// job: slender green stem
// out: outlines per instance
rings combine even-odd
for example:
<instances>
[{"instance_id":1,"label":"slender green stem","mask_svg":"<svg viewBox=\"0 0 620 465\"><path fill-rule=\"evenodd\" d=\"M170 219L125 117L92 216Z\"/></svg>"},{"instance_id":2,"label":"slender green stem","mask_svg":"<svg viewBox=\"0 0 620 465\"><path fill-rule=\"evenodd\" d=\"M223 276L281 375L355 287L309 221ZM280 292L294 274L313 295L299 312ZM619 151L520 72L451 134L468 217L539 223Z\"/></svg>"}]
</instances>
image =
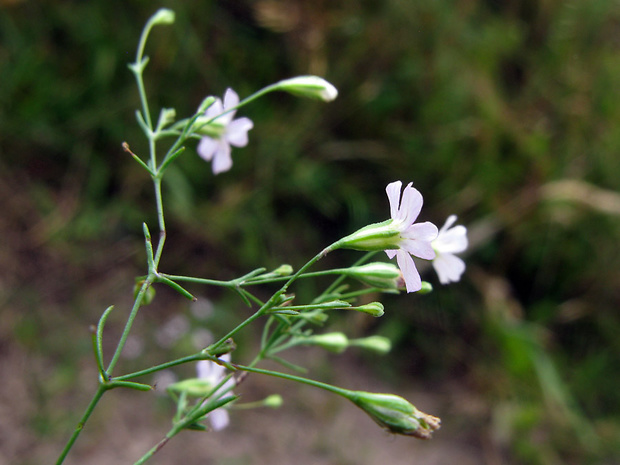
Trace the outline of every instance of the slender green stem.
<instances>
[{"instance_id":1,"label":"slender green stem","mask_svg":"<svg viewBox=\"0 0 620 465\"><path fill-rule=\"evenodd\" d=\"M133 465L139 465L143 464L162 448L166 445L169 440L177 434L183 429L183 423L176 423L164 437L152 448L137 461Z\"/></svg>"},{"instance_id":2,"label":"slender green stem","mask_svg":"<svg viewBox=\"0 0 620 465\"><path fill-rule=\"evenodd\" d=\"M226 287L234 287L234 284L230 281L224 281L193 277L172 275L163 273L161 273L161 277L162 276L171 280L176 281L190 282L193 283L210 285Z\"/></svg>"},{"instance_id":3,"label":"slender green stem","mask_svg":"<svg viewBox=\"0 0 620 465\"><path fill-rule=\"evenodd\" d=\"M323 295L329 294L340 285L340 283L347 277L344 275L340 275L323 293ZM376 251L372 251L367 253L351 266L353 267L358 266L364 263L377 253ZM329 247L331 247L335 244L331 244L333 245ZM338 242L334 243L337 244ZM326 249L327 250L330 248Z\"/></svg>"},{"instance_id":4,"label":"slender green stem","mask_svg":"<svg viewBox=\"0 0 620 465\"><path fill-rule=\"evenodd\" d=\"M162 276L174 281L180 281L191 282L199 284L203 284L219 286L232 288L241 286L252 279L255 276L264 272L266 268L258 268L238 278L232 280L226 281L214 280L205 278L201 278L186 276L180 276L161 273ZM288 280L288 277L283 278Z\"/></svg>"},{"instance_id":5,"label":"slender green stem","mask_svg":"<svg viewBox=\"0 0 620 465\"><path fill-rule=\"evenodd\" d=\"M56 462L56 465L62 464L67 455L83 429L85 424L92 413L97 404L107 389L103 384L100 384L99 387L94 396L76 427L76 428Z\"/></svg>"},{"instance_id":6,"label":"slender green stem","mask_svg":"<svg viewBox=\"0 0 620 465\"><path fill-rule=\"evenodd\" d=\"M152 367L139 371L119 376L114 378L114 380L122 381L123 380L127 380L143 376L169 368L179 365L195 361L212 358L209 356L202 353L199 353L184 357L168 362Z\"/></svg>"},{"instance_id":7,"label":"slender green stem","mask_svg":"<svg viewBox=\"0 0 620 465\"><path fill-rule=\"evenodd\" d=\"M305 273L301 274L298 279L324 276L335 275L342 275L347 273L348 269L328 269L330 270L325 270ZM262 278L257 278L246 282L245 285L252 285L265 284L275 282L286 281L289 277L285 276L283 277L277 277L261 279Z\"/></svg>"},{"instance_id":8,"label":"slender green stem","mask_svg":"<svg viewBox=\"0 0 620 465\"><path fill-rule=\"evenodd\" d=\"M233 337L238 332L255 320L262 316L275 306L280 296L283 295L291 284L310 267L326 254L323 251L311 259L294 274L288 280L258 311L237 326L218 341L209 347L209 352L212 353L229 339Z\"/></svg>"},{"instance_id":9,"label":"slender green stem","mask_svg":"<svg viewBox=\"0 0 620 465\"><path fill-rule=\"evenodd\" d=\"M165 446L169 440L183 430L202 418L208 413L229 403L237 399L239 396L230 396L222 399L221 397L215 401L206 403L201 401L197 402L196 406L187 413L184 418L174 423L172 427L163 439L138 460L133 465L139 465L144 463ZM231 375L221 382L205 399L210 396L220 388L230 377Z\"/></svg>"},{"instance_id":10,"label":"slender green stem","mask_svg":"<svg viewBox=\"0 0 620 465\"><path fill-rule=\"evenodd\" d=\"M219 340L214 344L209 347L209 352L213 353L229 339L235 335L241 330L254 321L262 316L270 307L270 301L269 301L256 312L245 320Z\"/></svg>"},{"instance_id":11,"label":"slender green stem","mask_svg":"<svg viewBox=\"0 0 620 465\"><path fill-rule=\"evenodd\" d=\"M150 131L152 131L152 126L149 108L143 81L142 77L142 73L140 69L140 72L134 72L136 79L140 97L144 119ZM155 166L150 166L151 170L154 170Z\"/></svg>"},{"instance_id":12,"label":"slender green stem","mask_svg":"<svg viewBox=\"0 0 620 465\"><path fill-rule=\"evenodd\" d=\"M140 290L137 295L129 316L115 352L106 371L110 376L119 358L128 337L134 320L141 305L144 296L148 288L151 284L153 280L153 277L149 276L143 283Z\"/></svg>"},{"instance_id":13,"label":"slender green stem","mask_svg":"<svg viewBox=\"0 0 620 465\"><path fill-rule=\"evenodd\" d=\"M306 321L300 320L288 328L287 334L281 334L282 324L277 328L269 338L268 335L264 330L261 340L261 347L260 356L263 358L267 356L280 351L279 349L273 351L273 347L278 348L278 346L288 339L289 335L295 333L301 329L306 323ZM347 277L344 274L336 273L341 275L315 300L320 302L322 297L332 292ZM358 266L369 260L376 252L368 252L351 266ZM299 276L302 277L317 274L323 272L314 272L310 273L305 273ZM333 245L325 249L325 250L329 251ZM344 296L340 296L341 299L346 300Z\"/></svg>"},{"instance_id":14,"label":"slender green stem","mask_svg":"<svg viewBox=\"0 0 620 465\"><path fill-rule=\"evenodd\" d=\"M134 64L130 67L134 73L136 79L143 111L144 120L150 130L152 130L152 123L146 94L142 76L144 67L146 64L144 61L144 51L149 34L153 26L153 22L150 19L145 26L140 37L139 44L136 53L136 59ZM157 166L153 165L153 169Z\"/></svg>"},{"instance_id":15,"label":"slender green stem","mask_svg":"<svg viewBox=\"0 0 620 465\"><path fill-rule=\"evenodd\" d=\"M238 370L271 376L289 380L319 388L336 394L348 398L351 391L331 385L314 380L280 372L273 371L235 364L230 364Z\"/></svg>"},{"instance_id":16,"label":"slender green stem","mask_svg":"<svg viewBox=\"0 0 620 465\"><path fill-rule=\"evenodd\" d=\"M362 295L370 294L379 292L382 293L391 293L398 294L398 290L395 289L393 290L375 287L368 287L366 288L360 289L356 291L351 292L340 295L340 299L345 300L352 299L358 297Z\"/></svg>"}]
</instances>

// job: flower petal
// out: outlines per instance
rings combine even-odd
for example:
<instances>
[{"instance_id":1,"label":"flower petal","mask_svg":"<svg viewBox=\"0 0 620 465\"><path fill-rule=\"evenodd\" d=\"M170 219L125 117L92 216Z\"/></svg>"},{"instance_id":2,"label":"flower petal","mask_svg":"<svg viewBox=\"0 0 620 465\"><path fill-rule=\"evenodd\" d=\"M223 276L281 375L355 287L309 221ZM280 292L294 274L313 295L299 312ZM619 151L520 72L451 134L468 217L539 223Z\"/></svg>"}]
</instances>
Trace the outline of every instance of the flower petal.
<instances>
[{"instance_id":1,"label":"flower petal","mask_svg":"<svg viewBox=\"0 0 620 465\"><path fill-rule=\"evenodd\" d=\"M403 240L400 245L401 245L401 250L405 251L409 254L425 260L430 260L434 259L436 255L435 251L432 247L431 243L427 241L407 240Z\"/></svg>"},{"instance_id":2,"label":"flower petal","mask_svg":"<svg viewBox=\"0 0 620 465\"><path fill-rule=\"evenodd\" d=\"M246 117L243 117L232 121L228 126L226 138L230 144L236 147L245 147L248 143L248 131L253 128L253 121Z\"/></svg>"},{"instance_id":3,"label":"flower petal","mask_svg":"<svg viewBox=\"0 0 620 465\"><path fill-rule=\"evenodd\" d=\"M433 247L438 251L442 253L457 253L465 251L468 246L467 230L464 226L459 225L447 230L442 229L433 244Z\"/></svg>"},{"instance_id":4,"label":"flower petal","mask_svg":"<svg viewBox=\"0 0 620 465\"><path fill-rule=\"evenodd\" d=\"M435 258L435 251L432 245L432 240L437 236L437 229L435 225L429 222L426 222L412 225L405 231L401 234L402 238L400 244L401 249L405 250L410 254L423 259L430 260Z\"/></svg>"},{"instance_id":5,"label":"flower petal","mask_svg":"<svg viewBox=\"0 0 620 465\"><path fill-rule=\"evenodd\" d=\"M224 110L228 110L231 108L236 106L239 102L239 98L237 93L231 88L227 88L227 89L224 95Z\"/></svg>"},{"instance_id":6,"label":"flower petal","mask_svg":"<svg viewBox=\"0 0 620 465\"><path fill-rule=\"evenodd\" d=\"M402 181L396 181L387 185L386 190L389 202L390 208L391 218L396 220L400 220L399 214L400 196L401 189L402 185Z\"/></svg>"},{"instance_id":7,"label":"flower petal","mask_svg":"<svg viewBox=\"0 0 620 465\"><path fill-rule=\"evenodd\" d=\"M196 365L196 369L198 378L204 379L208 379L213 376L213 372L212 368L217 365L209 360L199 360Z\"/></svg>"},{"instance_id":8,"label":"flower petal","mask_svg":"<svg viewBox=\"0 0 620 465\"><path fill-rule=\"evenodd\" d=\"M220 431L224 429L228 426L229 422L229 415L227 411L223 408L218 408L208 414L209 420L214 431Z\"/></svg>"},{"instance_id":9,"label":"flower petal","mask_svg":"<svg viewBox=\"0 0 620 465\"><path fill-rule=\"evenodd\" d=\"M211 161L219 146L219 141L210 137L203 137L200 141L197 148L197 152L201 158L202 158L206 161Z\"/></svg>"},{"instance_id":10,"label":"flower petal","mask_svg":"<svg viewBox=\"0 0 620 465\"><path fill-rule=\"evenodd\" d=\"M446 253L447 254L438 254L432 264L442 284L448 284L451 282L455 282L459 281L466 267L464 261L458 257L454 255Z\"/></svg>"},{"instance_id":11,"label":"flower petal","mask_svg":"<svg viewBox=\"0 0 620 465\"><path fill-rule=\"evenodd\" d=\"M399 211L399 216L403 223L403 228L406 228L413 224L420 212L423 204L423 198L420 192L412 186L410 182L404 189Z\"/></svg>"},{"instance_id":12,"label":"flower petal","mask_svg":"<svg viewBox=\"0 0 620 465\"><path fill-rule=\"evenodd\" d=\"M450 215L446 220L446 221L442 227L441 226L440 233L441 233L448 230L457 219L457 216L455 215Z\"/></svg>"},{"instance_id":13,"label":"flower petal","mask_svg":"<svg viewBox=\"0 0 620 465\"><path fill-rule=\"evenodd\" d=\"M432 223L427 221L427 222L413 224L401 233L401 237L408 239L412 239L424 241L434 241L438 236L438 230L436 226Z\"/></svg>"},{"instance_id":14,"label":"flower petal","mask_svg":"<svg viewBox=\"0 0 620 465\"><path fill-rule=\"evenodd\" d=\"M404 278L406 287L408 293L413 292L418 292L421 288L421 279L414 262L411 256L405 250L398 250L396 255L397 257L397 262Z\"/></svg>"},{"instance_id":15,"label":"flower petal","mask_svg":"<svg viewBox=\"0 0 620 465\"><path fill-rule=\"evenodd\" d=\"M214 156L212 166L212 170L214 174L218 174L229 170L232 166L231 149L229 144L225 141L220 141L220 142Z\"/></svg>"},{"instance_id":16,"label":"flower petal","mask_svg":"<svg viewBox=\"0 0 620 465\"><path fill-rule=\"evenodd\" d=\"M211 106L209 106L205 112L205 117L209 119L215 118L216 116L220 115L224 111L221 99L217 98L216 99Z\"/></svg>"}]
</instances>

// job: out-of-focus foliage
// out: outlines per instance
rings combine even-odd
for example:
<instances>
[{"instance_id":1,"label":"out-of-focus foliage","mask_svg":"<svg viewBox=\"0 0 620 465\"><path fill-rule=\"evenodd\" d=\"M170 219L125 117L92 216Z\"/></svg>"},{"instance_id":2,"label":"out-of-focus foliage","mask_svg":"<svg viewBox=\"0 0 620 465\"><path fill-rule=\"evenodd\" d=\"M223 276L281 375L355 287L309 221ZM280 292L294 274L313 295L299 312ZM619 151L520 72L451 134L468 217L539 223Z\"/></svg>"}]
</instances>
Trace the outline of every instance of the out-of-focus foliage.
<instances>
[{"instance_id":1,"label":"out-of-focus foliage","mask_svg":"<svg viewBox=\"0 0 620 465\"><path fill-rule=\"evenodd\" d=\"M331 241L367 223L388 218L384 186L394 180L412 181L425 196L424 218L440 224L453 212L470 228L472 248L464 281L426 297L389 298L386 308L391 314L379 331L394 338L404 361L393 367L439 384L458 383L477 392L486 403L475 431L489 438L509 463L594 463L611 459L620 447L620 314L620 85L620 3L611 0L527 1L396 1L325 2L296 0L123 2L117 0L40 2L0 1L0 186L3 202L0 222L2 267L14 271L2 279L1 300L32 312L9 321L1 336L16 336L22 345L63 358L69 343L53 335L43 343L35 322L63 317L40 306L42 289L61 296L57 310L86 284L97 281L132 253L135 267L141 266L141 222L154 223L149 180L119 146L126 140L139 155L146 150L133 116L139 102L126 63L132 60L141 25L157 6L174 8L178 19L172 28L154 30L148 49L147 85L154 105L174 106L180 116L188 115L208 93L220 96L229 85L242 96L277 80L301 74L319 74L335 84L341 93L334 103L301 101L287 95L271 95L239 112L255 121L248 148L233 150L234 170L216 177L190 146L169 175L166 189L170 231L165 270L226 279L259 265L300 264ZM76 316L88 308L90 322L101 310L85 305L87 299L70 304ZM71 271L56 287L49 282L61 263ZM345 258L328 257L344 266Z\"/></svg>"}]
</instances>

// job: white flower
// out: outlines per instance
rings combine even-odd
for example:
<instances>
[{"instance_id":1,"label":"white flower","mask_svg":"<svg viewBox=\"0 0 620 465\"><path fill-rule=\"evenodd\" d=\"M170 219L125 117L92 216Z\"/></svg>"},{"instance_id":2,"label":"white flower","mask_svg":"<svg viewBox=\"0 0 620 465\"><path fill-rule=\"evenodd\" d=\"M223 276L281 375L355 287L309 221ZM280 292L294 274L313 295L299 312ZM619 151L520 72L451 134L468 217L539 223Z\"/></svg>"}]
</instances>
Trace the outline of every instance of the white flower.
<instances>
[{"instance_id":1,"label":"white flower","mask_svg":"<svg viewBox=\"0 0 620 465\"><path fill-rule=\"evenodd\" d=\"M214 387L219 384L226 375L226 368L211 361L207 360L199 360L196 367L198 378L207 381L210 385ZM227 427L229 423L229 416L227 410L223 408L220 408L209 412L208 417L214 431L219 431ZM233 388L235 384L232 378L213 394L213 398L217 398L228 392ZM229 353L220 357L223 361L230 362L231 358Z\"/></svg>"},{"instance_id":2,"label":"white flower","mask_svg":"<svg viewBox=\"0 0 620 465\"><path fill-rule=\"evenodd\" d=\"M390 259L396 256L398 265L405 281L407 292L415 292L421 289L421 279L414 262L412 256L428 260L435 258L435 254L431 242L436 239L438 232L437 227L430 222L414 223L418 216L423 204L423 198L420 192L409 183L404 189L401 197L402 181L397 181L389 184L386 189L389 201L392 221L390 227L399 230L399 236L397 242L398 250L384 250Z\"/></svg>"},{"instance_id":3,"label":"white flower","mask_svg":"<svg viewBox=\"0 0 620 465\"><path fill-rule=\"evenodd\" d=\"M214 175L227 171L232 167L231 146L240 147L246 146L248 142L248 131L253 128L253 123L249 118L245 117L234 119L236 110L225 113L229 109L235 107L239 102L239 98L234 90L228 88L225 93L223 103L219 98L207 109L203 118L207 120L216 118L204 128L204 132L210 134L203 137L198 144L197 151L200 157L207 161L213 160L212 168Z\"/></svg>"},{"instance_id":4,"label":"white flower","mask_svg":"<svg viewBox=\"0 0 620 465\"><path fill-rule=\"evenodd\" d=\"M439 277L440 283L445 284L459 281L466 267L464 261L453 254L465 251L468 247L467 230L464 226L460 225L452 227L457 218L455 215L450 215L440 230L438 236L432 243L436 256L432 264Z\"/></svg>"}]
</instances>

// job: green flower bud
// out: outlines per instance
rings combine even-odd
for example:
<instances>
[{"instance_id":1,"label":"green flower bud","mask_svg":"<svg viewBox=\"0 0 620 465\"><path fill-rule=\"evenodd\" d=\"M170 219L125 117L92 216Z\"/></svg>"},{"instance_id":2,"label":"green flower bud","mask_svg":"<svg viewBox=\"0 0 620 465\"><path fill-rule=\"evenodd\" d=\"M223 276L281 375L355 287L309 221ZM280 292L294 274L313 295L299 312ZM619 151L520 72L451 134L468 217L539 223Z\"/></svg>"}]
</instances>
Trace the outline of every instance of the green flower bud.
<instances>
[{"instance_id":1,"label":"green flower bud","mask_svg":"<svg viewBox=\"0 0 620 465\"><path fill-rule=\"evenodd\" d=\"M324 79L316 76L299 76L294 78L283 80L275 84L275 87L280 90L299 96L322 100L328 102L333 100L337 97L338 93L337 89L330 83Z\"/></svg>"},{"instance_id":2,"label":"green flower bud","mask_svg":"<svg viewBox=\"0 0 620 465\"><path fill-rule=\"evenodd\" d=\"M348 346L348 339L344 333L337 332L307 336L300 339L300 343L307 345L316 345L332 352L339 353L343 352Z\"/></svg>"},{"instance_id":3,"label":"green flower bud","mask_svg":"<svg viewBox=\"0 0 620 465\"><path fill-rule=\"evenodd\" d=\"M271 272L275 274L282 277L291 275L293 273L293 269L292 265L284 264Z\"/></svg>"},{"instance_id":4,"label":"green flower bud","mask_svg":"<svg viewBox=\"0 0 620 465\"><path fill-rule=\"evenodd\" d=\"M345 274L366 284L383 289L399 289L403 284L401 272L397 266L390 263L380 262L375 262L364 265L348 268Z\"/></svg>"},{"instance_id":5,"label":"green flower bud","mask_svg":"<svg viewBox=\"0 0 620 465\"><path fill-rule=\"evenodd\" d=\"M154 25L160 24L163 25L170 24L174 23L175 19L175 14L172 10L165 8L160 8L151 18L151 23Z\"/></svg>"},{"instance_id":6,"label":"green flower bud","mask_svg":"<svg viewBox=\"0 0 620 465\"><path fill-rule=\"evenodd\" d=\"M371 302L371 303L355 307L350 307L346 310L353 310L363 312L375 317L381 317L384 313L384 305L379 302Z\"/></svg>"},{"instance_id":7,"label":"green flower bud","mask_svg":"<svg viewBox=\"0 0 620 465\"><path fill-rule=\"evenodd\" d=\"M157 127L161 129L174 122L176 116L176 112L174 108L163 108L160 112Z\"/></svg>"},{"instance_id":8,"label":"green flower bud","mask_svg":"<svg viewBox=\"0 0 620 465\"><path fill-rule=\"evenodd\" d=\"M198 397L204 397L210 394L215 386L209 380L202 378L190 378L172 384L167 387L168 393L181 393L185 392L187 396Z\"/></svg>"},{"instance_id":9,"label":"green flower bud","mask_svg":"<svg viewBox=\"0 0 620 465\"><path fill-rule=\"evenodd\" d=\"M422 412L402 397L393 394L371 393L359 391L351 391L346 397L363 410L378 424L390 432L397 434L412 436L421 439L429 439L434 431L440 428L440 419Z\"/></svg>"},{"instance_id":10,"label":"green flower bud","mask_svg":"<svg viewBox=\"0 0 620 465\"><path fill-rule=\"evenodd\" d=\"M310 323L321 326L328 320L328 315L323 312L321 309L309 312L304 312L297 315L300 318L302 318Z\"/></svg>"},{"instance_id":11,"label":"green flower bud","mask_svg":"<svg viewBox=\"0 0 620 465\"><path fill-rule=\"evenodd\" d=\"M349 341L349 345L359 347L377 352L383 355L388 353L391 349L391 342L388 338L381 336L376 335L364 338L354 339Z\"/></svg>"},{"instance_id":12,"label":"green flower bud","mask_svg":"<svg viewBox=\"0 0 620 465\"><path fill-rule=\"evenodd\" d=\"M232 352L236 349L236 344L232 338L228 338L224 343L217 347L214 351L209 347L208 347L201 352L217 357L220 357L225 354Z\"/></svg>"},{"instance_id":13,"label":"green flower bud","mask_svg":"<svg viewBox=\"0 0 620 465\"><path fill-rule=\"evenodd\" d=\"M281 396L277 394L274 394L269 396L263 400L263 404L265 407L274 408L278 408L283 404L283 400Z\"/></svg>"},{"instance_id":14,"label":"green flower bud","mask_svg":"<svg viewBox=\"0 0 620 465\"><path fill-rule=\"evenodd\" d=\"M212 96L208 96L203 100L199 106L198 111L198 113L203 113L216 101L216 97Z\"/></svg>"},{"instance_id":15,"label":"green flower bud","mask_svg":"<svg viewBox=\"0 0 620 465\"><path fill-rule=\"evenodd\" d=\"M431 283L424 281L422 281L421 285L422 285L421 289L418 291L416 291L420 294L427 294L432 292L433 291L433 287Z\"/></svg>"}]
</instances>

